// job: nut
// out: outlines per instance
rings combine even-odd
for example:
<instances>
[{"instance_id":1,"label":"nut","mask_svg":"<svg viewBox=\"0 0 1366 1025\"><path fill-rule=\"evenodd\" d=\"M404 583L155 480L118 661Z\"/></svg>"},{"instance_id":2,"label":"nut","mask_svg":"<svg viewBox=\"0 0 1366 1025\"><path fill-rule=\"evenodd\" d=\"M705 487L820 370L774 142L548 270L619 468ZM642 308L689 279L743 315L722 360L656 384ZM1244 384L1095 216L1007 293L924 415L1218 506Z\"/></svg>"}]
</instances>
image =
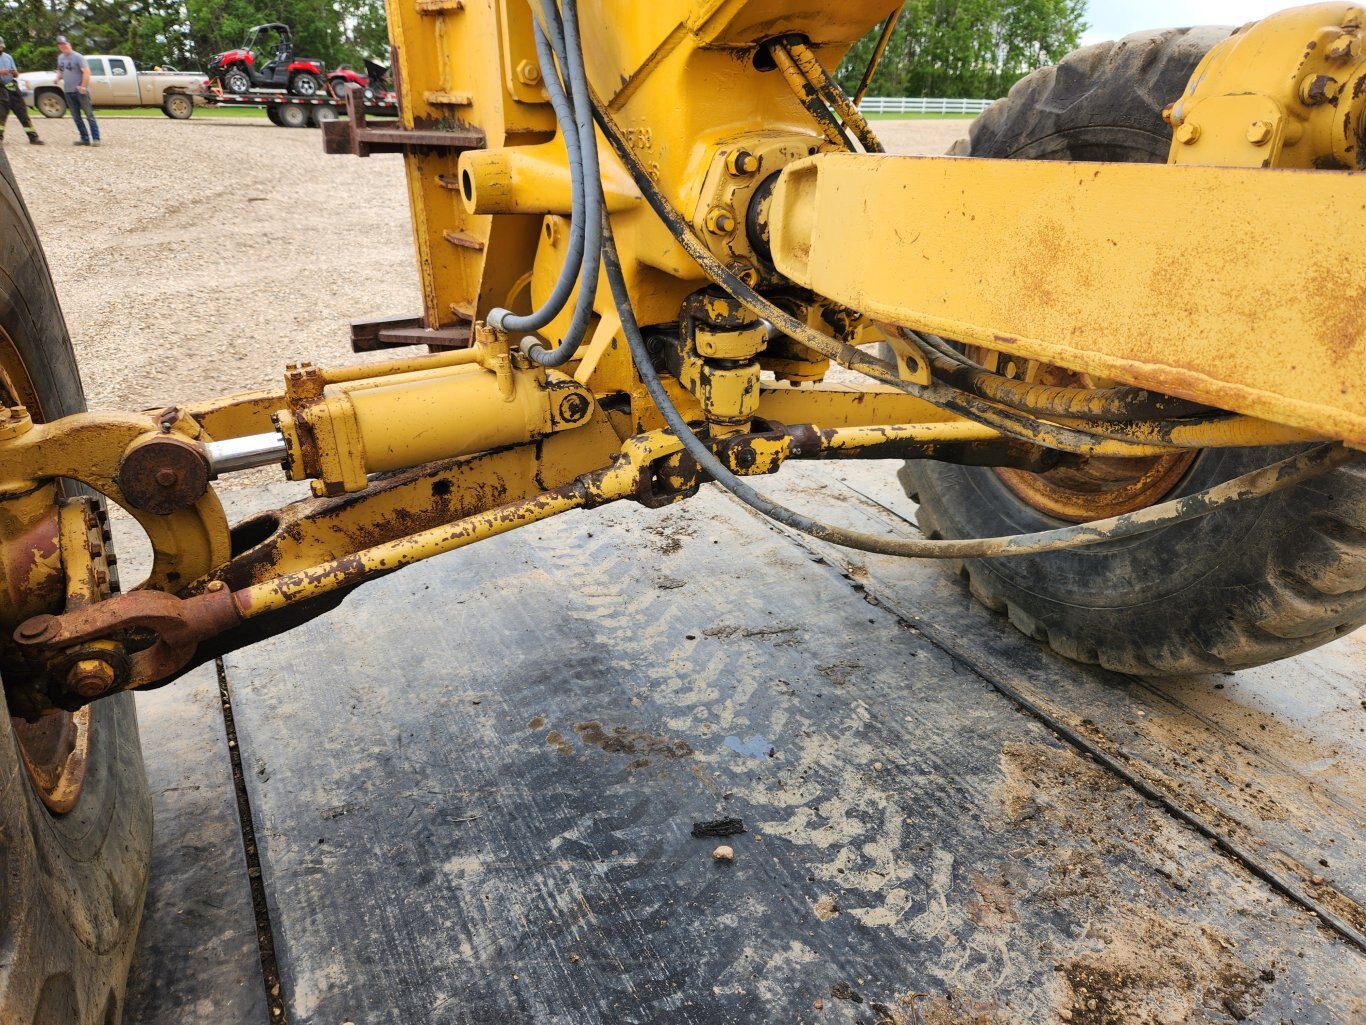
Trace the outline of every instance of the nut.
<instances>
[{"instance_id":1,"label":"nut","mask_svg":"<svg viewBox=\"0 0 1366 1025\"><path fill-rule=\"evenodd\" d=\"M1191 121L1185 121L1176 129L1175 136L1176 140L1182 144L1187 145L1193 144L1199 139L1201 132L1200 126L1196 123Z\"/></svg>"},{"instance_id":2,"label":"nut","mask_svg":"<svg viewBox=\"0 0 1366 1025\"><path fill-rule=\"evenodd\" d=\"M516 76L519 82L525 85L532 86L539 84L542 78L541 70L537 64L528 60L524 60L517 65Z\"/></svg>"},{"instance_id":3,"label":"nut","mask_svg":"<svg viewBox=\"0 0 1366 1025\"><path fill-rule=\"evenodd\" d=\"M113 667L101 659L83 659L76 662L68 672L67 681L69 687L84 697L97 697L105 693L116 682L116 674Z\"/></svg>"},{"instance_id":4,"label":"nut","mask_svg":"<svg viewBox=\"0 0 1366 1025\"><path fill-rule=\"evenodd\" d=\"M743 150L734 150L726 156L726 166L729 173L736 177L746 177L754 174L760 169L760 159L749 151Z\"/></svg>"},{"instance_id":5,"label":"nut","mask_svg":"<svg viewBox=\"0 0 1366 1025\"><path fill-rule=\"evenodd\" d=\"M728 209L721 207L715 207L708 211L705 221L706 227L710 233L718 235L729 235L735 230L736 224L733 213Z\"/></svg>"}]
</instances>

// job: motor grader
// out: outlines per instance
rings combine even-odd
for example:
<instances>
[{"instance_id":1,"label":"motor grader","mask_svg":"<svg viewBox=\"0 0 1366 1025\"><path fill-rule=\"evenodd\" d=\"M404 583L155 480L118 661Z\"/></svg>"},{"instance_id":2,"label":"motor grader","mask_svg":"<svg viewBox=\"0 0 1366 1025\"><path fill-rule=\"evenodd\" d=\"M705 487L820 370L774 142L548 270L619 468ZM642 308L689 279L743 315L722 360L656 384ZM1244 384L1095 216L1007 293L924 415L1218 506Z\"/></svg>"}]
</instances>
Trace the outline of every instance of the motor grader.
<instances>
[{"instance_id":1,"label":"motor grader","mask_svg":"<svg viewBox=\"0 0 1366 1025\"><path fill-rule=\"evenodd\" d=\"M1295 654L1351 631L1366 618L1366 279L1340 235L1366 211L1366 9L1336 2L1294 9L1235 30L1170 30L1091 48L1027 78L977 120L963 151L943 158L890 157L831 73L853 43L882 24L884 45L899 5L889 0L802 5L784 0L490 0L392 0L388 18L401 91L401 128L355 128L404 155L428 334L442 349L354 367L288 366L282 388L118 414L86 413L75 361L33 227L5 166L0 325L1 672L13 728L2 737L0 1003L5 1021L116 1021L146 883L150 827L131 693L322 613L367 580L559 514L620 501L668 507L713 482L789 528L866 552L945 560L966 572L975 594L1065 657L1144 676L1244 668ZM920 511L924 539L898 540L833 527L819 511L783 508L750 482L795 459L891 459ZM213 483L241 470L278 465L315 497L233 526ZM120 588L105 502L131 514L154 553L146 580Z\"/></svg>"}]
</instances>

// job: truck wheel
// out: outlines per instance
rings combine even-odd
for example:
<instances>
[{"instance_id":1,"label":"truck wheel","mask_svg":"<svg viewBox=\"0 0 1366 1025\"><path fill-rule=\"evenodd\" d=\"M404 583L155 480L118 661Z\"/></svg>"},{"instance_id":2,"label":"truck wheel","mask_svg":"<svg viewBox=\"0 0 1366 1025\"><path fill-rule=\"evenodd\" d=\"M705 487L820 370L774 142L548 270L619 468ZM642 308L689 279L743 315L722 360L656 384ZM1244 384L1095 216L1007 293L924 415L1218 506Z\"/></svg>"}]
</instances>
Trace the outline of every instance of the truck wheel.
<instances>
[{"instance_id":1,"label":"truck wheel","mask_svg":"<svg viewBox=\"0 0 1366 1025\"><path fill-rule=\"evenodd\" d=\"M311 98L318 96L322 91L322 83L318 76L305 72L300 72L291 77L288 86L288 92L294 95Z\"/></svg>"},{"instance_id":2,"label":"truck wheel","mask_svg":"<svg viewBox=\"0 0 1366 1025\"><path fill-rule=\"evenodd\" d=\"M51 89L39 92L35 99L36 108L45 118L61 118L67 110L67 103L64 96L59 90Z\"/></svg>"},{"instance_id":3,"label":"truck wheel","mask_svg":"<svg viewBox=\"0 0 1366 1025\"><path fill-rule=\"evenodd\" d=\"M312 122L315 127L321 128L324 124L338 119L338 112L334 107L324 104L312 109Z\"/></svg>"},{"instance_id":4,"label":"truck wheel","mask_svg":"<svg viewBox=\"0 0 1366 1025\"><path fill-rule=\"evenodd\" d=\"M131 693L101 700L79 714L47 718L36 724L0 719L0 973L0 1021L22 1025L104 1025L120 1019L127 975L146 891L151 839L151 810ZM42 252L7 160L0 156L0 366L37 419L51 419L85 409L74 355ZM85 757L83 778L79 773L80 754Z\"/></svg>"},{"instance_id":5,"label":"truck wheel","mask_svg":"<svg viewBox=\"0 0 1366 1025\"><path fill-rule=\"evenodd\" d=\"M304 128L308 126L309 116L305 107L296 103L284 103L275 107L277 120L281 126L289 128Z\"/></svg>"},{"instance_id":6,"label":"truck wheel","mask_svg":"<svg viewBox=\"0 0 1366 1025\"><path fill-rule=\"evenodd\" d=\"M1031 557L971 560L959 566L975 597L1066 657L1144 676L1235 670L1284 658L1332 640L1366 621L1366 469L1358 463L1294 488L1174 527L1080 550ZM1089 47L1024 79L973 123L969 155L999 158L1164 162L1172 131L1160 118L1163 105L1179 97L1200 58L1229 30L1194 29L1135 36ZM1287 449L1198 451L1186 466L1127 459L1044 475L925 462L908 463L901 476L909 494L920 502L920 525L928 536L950 538L993 536L1040 530L1190 494L1286 456Z\"/></svg>"},{"instance_id":7,"label":"truck wheel","mask_svg":"<svg viewBox=\"0 0 1366 1025\"><path fill-rule=\"evenodd\" d=\"M235 94L244 94L250 91L252 83L248 73L240 66L234 64L223 76L222 81L225 91Z\"/></svg>"},{"instance_id":8,"label":"truck wheel","mask_svg":"<svg viewBox=\"0 0 1366 1025\"><path fill-rule=\"evenodd\" d=\"M276 107L272 105L267 105L265 109L267 118L274 124L278 126L284 127L279 117L278 111Z\"/></svg>"},{"instance_id":9,"label":"truck wheel","mask_svg":"<svg viewBox=\"0 0 1366 1025\"><path fill-rule=\"evenodd\" d=\"M169 94L164 97L162 107L163 113L169 118L177 120L185 120L191 118L194 108L193 98L185 94Z\"/></svg>"}]
</instances>

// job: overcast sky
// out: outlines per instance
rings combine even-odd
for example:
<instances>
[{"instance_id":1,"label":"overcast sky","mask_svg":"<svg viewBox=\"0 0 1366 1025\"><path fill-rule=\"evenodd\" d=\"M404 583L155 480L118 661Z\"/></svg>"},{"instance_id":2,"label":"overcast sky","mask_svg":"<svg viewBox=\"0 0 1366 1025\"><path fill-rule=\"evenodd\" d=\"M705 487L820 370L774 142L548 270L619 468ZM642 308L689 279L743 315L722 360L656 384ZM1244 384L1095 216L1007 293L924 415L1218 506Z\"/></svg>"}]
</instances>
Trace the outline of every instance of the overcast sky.
<instances>
[{"instance_id":1,"label":"overcast sky","mask_svg":"<svg viewBox=\"0 0 1366 1025\"><path fill-rule=\"evenodd\" d=\"M1295 0L1182 0L1090 0L1086 17L1089 27L1082 36L1082 44L1117 38L1131 32L1148 29L1202 25L1239 25L1285 8L1299 5Z\"/></svg>"}]
</instances>

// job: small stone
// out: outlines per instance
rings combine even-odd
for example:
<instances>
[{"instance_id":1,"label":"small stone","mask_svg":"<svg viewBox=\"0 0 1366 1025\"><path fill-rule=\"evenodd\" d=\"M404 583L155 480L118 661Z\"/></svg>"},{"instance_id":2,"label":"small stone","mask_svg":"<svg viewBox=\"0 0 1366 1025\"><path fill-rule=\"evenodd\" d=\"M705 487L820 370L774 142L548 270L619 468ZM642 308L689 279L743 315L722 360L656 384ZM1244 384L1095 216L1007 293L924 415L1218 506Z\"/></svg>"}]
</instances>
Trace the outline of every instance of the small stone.
<instances>
[{"instance_id":1,"label":"small stone","mask_svg":"<svg viewBox=\"0 0 1366 1025\"><path fill-rule=\"evenodd\" d=\"M879 761L875 761L872 765L873 771L882 771L884 765Z\"/></svg>"},{"instance_id":2,"label":"small stone","mask_svg":"<svg viewBox=\"0 0 1366 1025\"><path fill-rule=\"evenodd\" d=\"M481 698L473 698L471 702L474 705L481 705Z\"/></svg>"},{"instance_id":3,"label":"small stone","mask_svg":"<svg viewBox=\"0 0 1366 1025\"><path fill-rule=\"evenodd\" d=\"M727 845L720 845L714 849L712 855L715 860L722 861L730 861L734 859L734 852L733 848Z\"/></svg>"},{"instance_id":4,"label":"small stone","mask_svg":"<svg viewBox=\"0 0 1366 1025\"><path fill-rule=\"evenodd\" d=\"M1310 880L1313 885L1322 885L1325 881L1325 877L1319 874L1312 875Z\"/></svg>"},{"instance_id":5,"label":"small stone","mask_svg":"<svg viewBox=\"0 0 1366 1025\"><path fill-rule=\"evenodd\" d=\"M824 1001L820 998L816 998L813 1002L812 1006L816 1010L821 1010L824 1006Z\"/></svg>"}]
</instances>

